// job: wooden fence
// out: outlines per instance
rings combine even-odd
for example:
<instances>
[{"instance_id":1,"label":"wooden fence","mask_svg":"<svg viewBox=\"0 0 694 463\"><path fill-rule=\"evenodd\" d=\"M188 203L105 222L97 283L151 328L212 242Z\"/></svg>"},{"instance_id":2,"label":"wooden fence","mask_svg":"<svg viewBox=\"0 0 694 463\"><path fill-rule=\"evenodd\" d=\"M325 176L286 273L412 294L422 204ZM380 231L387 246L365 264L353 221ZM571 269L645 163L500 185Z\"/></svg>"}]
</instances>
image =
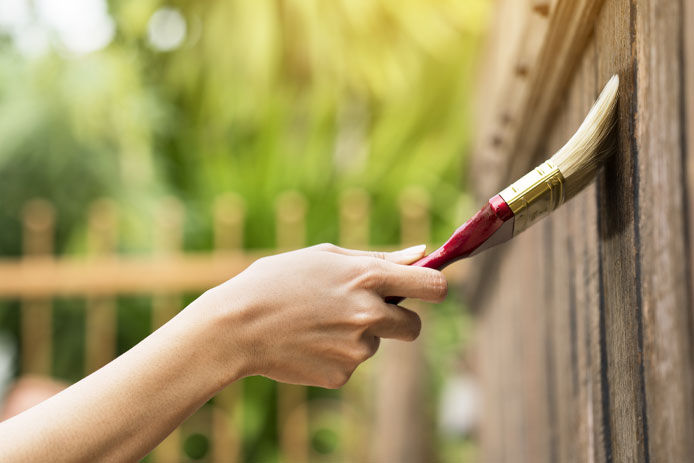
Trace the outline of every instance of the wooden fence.
<instances>
[{"instance_id":1,"label":"wooden fence","mask_svg":"<svg viewBox=\"0 0 694 463\"><path fill-rule=\"evenodd\" d=\"M497 1L496 20L488 50L483 104L479 110L480 128L472 171L481 197L488 197L558 149L579 125L599 91L612 74L620 74L621 83L618 110L617 153L605 165L597 181L569 203L510 243L474 262L486 281L480 281L470 303L479 310L479 367L485 397L482 430L483 460L497 462L676 462L691 461L694 450L694 351L692 289L692 239L694 150L694 7L691 1L619 0Z\"/></svg>"},{"instance_id":2,"label":"wooden fence","mask_svg":"<svg viewBox=\"0 0 694 463\"><path fill-rule=\"evenodd\" d=\"M276 204L276 250L249 252L243 250L244 201L232 193L218 198L213 205L214 252L186 253L182 251L182 232L185 219L184 207L173 197L163 200L153 220L154 240L153 255L125 257L117 254L118 207L108 198L95 202L89 211L86 256L54 256L53 249L54 224L58 218L49 202L39 199L27 203L23 215L24 255L19 259L0 259L0 299L21 299L21 373L50 375L55 346L52 341L52 299L59 296L82 297L86 298L85 325L85 375L112 360L116 354L116 296L120 294L152 294L152 331L182 308L181 292L200 292L234 276L258 257L306 245L305 221L308 205L303 195L291 191L278 196ZM430 413L423 408L423 393L421 344L384 343L378 357L360 368L343 391L340 400L308 401L306 387L279 384L277 389L279 446L282 462L322 461L426 461L431 451ZM212 448L207 461L233 463L242 459L243 381L224 389L216 398L212 407L204 407L181 427L210 435ZM367 248L369 244L369 196L361 190L348 190L339 200L339 243L348 247ZM426 242L429 237L428 199L425 193L417 189L403 191L401 206L402 244ZM331 453L321 455L309 445L313 428L338 416L341 446ZM179 427L151 455L152 461L184 461L182 431ZM373 361L378 363L379 375L372 377Z\"/></svg>"}]
</instances>

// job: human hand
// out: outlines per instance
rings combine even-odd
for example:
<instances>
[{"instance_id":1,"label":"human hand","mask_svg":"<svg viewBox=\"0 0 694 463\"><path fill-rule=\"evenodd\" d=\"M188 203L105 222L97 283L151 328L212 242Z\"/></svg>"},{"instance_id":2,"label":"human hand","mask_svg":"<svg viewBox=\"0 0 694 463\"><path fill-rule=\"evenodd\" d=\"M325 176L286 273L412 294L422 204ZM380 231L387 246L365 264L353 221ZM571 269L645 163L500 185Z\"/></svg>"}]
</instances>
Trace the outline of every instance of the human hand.
<instances>
[{"instance_id":1,"label":"human hand","mask_svg":"<svg viewBox=\"0 0 694 463\"><path fill-rule=\"evenodd\" d=\"M438 270L404 265L423 257L424 245L391 253L376 253L344 249L330 244L316 246L260 259L236 277L209 291L205 296L222 316L223 332L222 343L233 343L229 351L239 351L244 355L247 375L261 375L283 382L338 388L346 382L358 365L376 353L381 337L412 341L418 336L421 326L420 316L408 309L383 302L386 296L400 296L438 302L445 298L447 290L446 280Z\"/></svg>"},{"instance_id":2,"label":"human hand","mask_svg":"<svg viewBox=\"0 0 694 463\"><path fill-rule=\"evenodd\" d=\"M380 337L413 340L420 332L420 319L415 313L384 301L386 296L401 296L440 302L446 295L446 282L440 272L426 268L403 265L419 259L424 251L422 247L384 254L348 250L328 244L261 259L234 278L208 291L166 323L119 357L61 392L0 424L0 461L138 461L183 421L229 383L248 375L263 375L280 381L335 388L344 384L358 365L376 352Z\"/></svg>"}]
</instances>

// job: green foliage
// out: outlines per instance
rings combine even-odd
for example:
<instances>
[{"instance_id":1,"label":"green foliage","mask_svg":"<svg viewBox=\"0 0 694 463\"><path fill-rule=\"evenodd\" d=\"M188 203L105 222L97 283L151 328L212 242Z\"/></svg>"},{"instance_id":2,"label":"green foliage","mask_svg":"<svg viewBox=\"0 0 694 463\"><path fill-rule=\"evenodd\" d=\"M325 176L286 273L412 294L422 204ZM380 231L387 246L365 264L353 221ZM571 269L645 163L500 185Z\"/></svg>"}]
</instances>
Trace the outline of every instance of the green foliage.
<instances>
[{"instance_id":1,"label":"green foliage","mask_svg":"<svg viewBox=\"0 0 694 463\"><path fill-rule=\"evenodd\" d=\"M338 240L336 202L346 187L363 187L372 197L372 244L397 244L399 223L398 197L406 186L419 186L431 194L434 240L443 240L460 221L460 201L469 135L469 95L480 37L486 23L488 0L276 0L272 1L216 0L201 2L171 1L186 21L186 38L177 49L167 52L157 51L147 38L152 14L166 4L158 0L113 0L108 10L117 28L114 39L106 48L87 55L70 54L53 35L53 46L42 54L21 53L10 31L0 31L0 256L19 255L21 248L20 208L28 199L39 196L51 200L57 208L57 252L82 252L86 212L91 201L102 196L114 197L122 206L121 242L122 252L146 252L151 246L150 220L155 203L165 195L177 195L186 205L185 248L200 250L211 248L210 202L219 194L233 190L245 199L248 219L245 246L265 249L274 246L274 202L279 193L292 188L308 198L307 239L312 243ZM254 378L246 384L245 452L250 462L276 459L274 384ZM57 315L76 324L59 323L54 329L58 338L56 373L71 380L78 376L81 363L69 360L83 353L81 303L61 300ZM149 300L128 298L118 304L118 348L121 353L150 331ZM17 332L16 309L7 304L0 318L3 327ZM446 323L436 323L439 338L448 346L459 340ZM329 447L328 433L314 436L317 448Z\"/></svg>"},{"instance_id":2,"label":"green foliage","mask_svg":"<svg viewBox=\"0 0 694 463\"><path fill-rule=\"evenodd\" d=\"M27 59L6 41L0 50L0 196L2 203L0 243L3 254L18 253L18 207L30 196L47 196L60 208L60 248L70 247L70 235L83 220L85 206L93 197L115 195L136 218L148 217L153 200L165 192L181 196L204 220L210 200L224 191L237 191L247 200L249 216L248 246L263 247L273 244L272 217L275 197L285 189L297 189L308 196L311 207L309 231L311 241L336 240L334 207L337 193L348 186L361 186L374 195L375 242L392 243L397 239L397 196L405 185L419 185L432 192L436 224L449 226L454 220L453 204L459 190L468 134L467 99L480 29L484 23L486 1L479 0L434 2L382 0L244 2L240 1L180 2L188 27L188 37L177 51L162 53L152 49L147 40L147 21L160 2L134 0L114 2L110 10L118 27L114 42L102 51L79 57L64 57L58 52ZM136 227L124 237L134 247L142 247L148 235Z\"/></svg>"},{"instance_id":3,"label":"green foliage","mask_svg":"<svg viewBox=\"0 0 694 463\"><path fill-rule=\"evenodd\" d=\"M185 454L193 460L200 460L206 456L209 450L210 445L209 440L205 435L199 433L195 433L187 437L183 445Z\"/></svg>"}]
</instances>

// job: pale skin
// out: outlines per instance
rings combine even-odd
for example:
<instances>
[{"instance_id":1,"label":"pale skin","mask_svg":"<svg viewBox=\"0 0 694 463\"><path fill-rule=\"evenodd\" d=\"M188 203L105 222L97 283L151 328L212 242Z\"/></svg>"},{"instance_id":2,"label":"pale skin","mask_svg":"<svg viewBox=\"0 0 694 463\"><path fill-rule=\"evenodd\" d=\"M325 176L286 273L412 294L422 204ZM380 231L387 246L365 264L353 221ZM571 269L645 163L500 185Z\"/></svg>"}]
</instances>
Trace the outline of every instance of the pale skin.
<instances>
[{"instance_id":1,"label":"pale skin","mask_svg":"<svg viewBox=\"0 0 694 463\"><path fill-rule=\"evenodd\" d=\"M391 253L377 253L349 250L326 244L261 259L237 276L206 292L159 329L117 359L46 401L0 424L0 462L25 461L136 461L147 454L184 420L227 385L246 376L261 375L281 382L336 388L344 385L358 365L375 354L381 337L412 342L418 335L421 325L419 316L410 310L383 302L385 296L400 296L438 302L446 296L446 280L439 271L405 265L423 256L424 246Z\"/></svg>"}]
</instances>

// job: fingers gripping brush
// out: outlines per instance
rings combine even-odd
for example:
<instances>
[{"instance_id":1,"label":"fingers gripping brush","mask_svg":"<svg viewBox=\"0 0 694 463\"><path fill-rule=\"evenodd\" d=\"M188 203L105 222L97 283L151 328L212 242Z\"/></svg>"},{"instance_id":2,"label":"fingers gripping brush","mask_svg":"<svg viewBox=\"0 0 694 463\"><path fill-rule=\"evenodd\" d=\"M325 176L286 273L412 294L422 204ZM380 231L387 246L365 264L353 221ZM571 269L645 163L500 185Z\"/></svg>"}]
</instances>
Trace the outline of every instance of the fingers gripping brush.
<instances>
[{"instance_id":1,"label":"fingers gripping brush","mask_svg":"<svg viewBox=\"0 0 694 463\"><path fill-rule=\"evenodd\" d=\"M604 157L610 153L603 143L615 123L615 110L620 79L615 75L609 80L578 130L563 147L550 158L490 199L486 205L453 233L443 246L412 264L416 266L441 269L456 261L473 255L512 238L577 194L594 178L596 171ZM397 304L405 298L399 297L387 297L386 302Z\"/></svg>"}]
</instances>

